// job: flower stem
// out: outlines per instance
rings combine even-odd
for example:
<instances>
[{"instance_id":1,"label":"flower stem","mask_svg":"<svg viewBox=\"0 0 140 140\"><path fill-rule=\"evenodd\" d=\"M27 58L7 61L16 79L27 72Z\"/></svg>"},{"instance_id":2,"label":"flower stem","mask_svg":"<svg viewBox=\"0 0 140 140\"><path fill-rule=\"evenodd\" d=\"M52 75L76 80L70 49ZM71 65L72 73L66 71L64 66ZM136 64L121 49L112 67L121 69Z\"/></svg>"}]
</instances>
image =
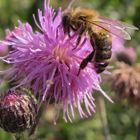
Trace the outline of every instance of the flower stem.
<instances>
[{"instance_id":1,"label":"flower stem","mask_svg":"<svg viewBox=\"0 0 140 140\"><path fill-rule=\"evenodd\" d=\"M110 134L109 131L107 119L106 112L105 103L103 97L99 96L97 100L99 109L98 108L99 112L100 118L102 126L102 128L104 135L104 140L111 140Z\"/></svg>"},{"instance_id":2,"label":"flower stem","mask_svg":"<svg viewBox=\"0 0 140 140\"><path fill-rule=\"evenodd\" d=\"M137 140L140 140L140 120L137 127Z\"/></svg>"}]
</instances>

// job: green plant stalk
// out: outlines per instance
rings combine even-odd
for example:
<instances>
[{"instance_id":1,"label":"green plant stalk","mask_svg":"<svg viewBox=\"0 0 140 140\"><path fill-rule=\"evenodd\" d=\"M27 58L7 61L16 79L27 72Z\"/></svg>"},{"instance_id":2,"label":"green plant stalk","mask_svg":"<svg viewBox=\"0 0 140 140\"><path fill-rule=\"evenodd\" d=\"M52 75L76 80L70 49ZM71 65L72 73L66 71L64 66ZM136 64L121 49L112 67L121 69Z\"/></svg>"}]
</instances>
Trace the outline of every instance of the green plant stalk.
<instances>
[{"instance_id":1,"label":"green plant stalk","mask_svg":"<svg viewBox=\"0 0 140 140\"><path fill-rule=\"evenodd\" d=\"M111 140L111 138L108 126L107 118L105 105L104 98L101 96L100 95L97 99L99 111L100 120L102 125L102 128L104 136L104 140Z\"/></svg>"},{"instance_id":2,"label":"green plant stalk","mask_svg":"<svg viewBox=\"0 0 140 140\"><path fill-rule=\"evenodd\" d=\"M140 140L140 120L137 127L137 140Z\"/></svg>"}]
</instances>

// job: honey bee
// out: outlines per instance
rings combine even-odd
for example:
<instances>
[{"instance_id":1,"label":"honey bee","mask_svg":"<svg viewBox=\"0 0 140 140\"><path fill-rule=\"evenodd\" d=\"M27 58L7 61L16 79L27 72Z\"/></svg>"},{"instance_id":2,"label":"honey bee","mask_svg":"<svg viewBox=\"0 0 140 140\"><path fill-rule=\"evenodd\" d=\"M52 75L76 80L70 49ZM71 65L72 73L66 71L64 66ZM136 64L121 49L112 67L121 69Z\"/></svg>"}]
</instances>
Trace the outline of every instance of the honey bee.
<instances>
[{"instance_id":1,"label":"honey bee","mask_svg":"<svg viewBox=\"0 0 140 140\"><path fill-rule=\"evenodd\" d=\"M88 33L90 40L91 46L93 47L93 51L85 58L81 62L78 74L80 73L80 70L85 68L89 62L93 62L95 68L97 73L99 73L103 72L108 65L111 57L112 51L111 52L112 46L112 35L114 35L127 40L130 40L131 38L129 34L125 29L132 29L136 30L137 29L135 26L131 25L115 20L110 19L105 17L101 17L97 11L95 10L80 8L75 8L77 9L72 9L64 13L62 19L62 24L64 32L68 34L69 37L71 32L71 31L76 32L78 32L78 37L76 43L76 47L78 46L84 33Z\"/></svg>"}]
</instances>

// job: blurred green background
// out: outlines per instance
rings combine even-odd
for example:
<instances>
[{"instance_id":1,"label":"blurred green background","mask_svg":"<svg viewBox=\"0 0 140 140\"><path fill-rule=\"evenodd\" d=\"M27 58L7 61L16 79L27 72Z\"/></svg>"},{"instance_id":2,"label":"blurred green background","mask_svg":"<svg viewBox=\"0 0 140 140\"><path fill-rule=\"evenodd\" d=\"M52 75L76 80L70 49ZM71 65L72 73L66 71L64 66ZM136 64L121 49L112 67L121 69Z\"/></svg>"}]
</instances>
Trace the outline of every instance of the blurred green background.
<instances>
[{"instance_id":1,"label":"blurred green background","mask_svg":"<svg viewBox=\"0 0 140 140\"><path fill-rule=\"evenodd\" d=\"M130 105L126 102L118 101L113 104L105 99L105 100L97 94L95 98L96 106L96 112L91 118L87 119L81 119L77 116L73 123L65 123L61 116L57 123L57 125L53 125L52 120L53 112L54 110L52 106L50 106L44 118L45 122L43 120L39 126L39 131L37 131L37 140L136 140L137 132L137 126L140 120L140 111L139 106L134 106ZM140 0L81 0L75 0L74 7L87 7L94 8L100 11L103 16L111 17L112 18L121 20L134 25L140 28ZM35 28L36 28L35 24L33 20L32 15L34 12L37 16L37 8L42 9L43 4L43 0L0 0L0 38L4 37L6 29L11 29L17 24L18 18L22 21L27 21ZM136 33L132 34L132 40L125 43L127 47L133 47L137 49L138 54L137 62L140 62L139 52L140 52L139 46L140 42L140 31L136 31ZM51 4L52 4L54 8L58 8L60 6L65 8L71 0L51 0ZM14 136L0 129L0 140L12 140ZM105 85L103 82L103 89L112 96L114 97L110 90L109 85ZM5 89L7 85L5 84L0 84L1 91ZM0 63L1 67L5 66L1 63Z\"/></svg>"}]
</instances>

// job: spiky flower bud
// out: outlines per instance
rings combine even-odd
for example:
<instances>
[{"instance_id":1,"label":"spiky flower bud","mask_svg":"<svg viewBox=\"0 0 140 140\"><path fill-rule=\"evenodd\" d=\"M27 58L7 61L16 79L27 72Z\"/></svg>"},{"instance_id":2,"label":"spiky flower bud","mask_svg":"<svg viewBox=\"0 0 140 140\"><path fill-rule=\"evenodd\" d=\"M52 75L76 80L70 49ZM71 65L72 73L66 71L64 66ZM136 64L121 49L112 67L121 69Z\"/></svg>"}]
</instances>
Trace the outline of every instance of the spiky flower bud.
<instances>
[{"instance_id":1,"label":"spiky flower bud","mask_svg":"<svg viewBox=\"0 0 140 140\"><path fill-rule=\"evenodd\" d=\"M21 132L25 130L30 128L35 122L36 106L35 100L30 96L27 94L20 91L11 91L11 90L7 92L6 95L5 95L0 98L0 124L1 128L2 128L6 131L14 133Z\"/></svg>"},{"instance_id":2,"label":"spiky flower bud","mask_svg":"<svg viewBox=\"0 0 140 140\"><path fill-rule=\"evenodd\" d=\"M117 69L115 69L112 73L112 80L111 80L113 92L114 90L116 94L117 92L117 94L120 100L121 99L127 99L130 103L135 104L140 104L140 65L138 64L136 64L132 66L126 64L122 62L118 63L117 64Z\"/></svg>"}]
</instances>

